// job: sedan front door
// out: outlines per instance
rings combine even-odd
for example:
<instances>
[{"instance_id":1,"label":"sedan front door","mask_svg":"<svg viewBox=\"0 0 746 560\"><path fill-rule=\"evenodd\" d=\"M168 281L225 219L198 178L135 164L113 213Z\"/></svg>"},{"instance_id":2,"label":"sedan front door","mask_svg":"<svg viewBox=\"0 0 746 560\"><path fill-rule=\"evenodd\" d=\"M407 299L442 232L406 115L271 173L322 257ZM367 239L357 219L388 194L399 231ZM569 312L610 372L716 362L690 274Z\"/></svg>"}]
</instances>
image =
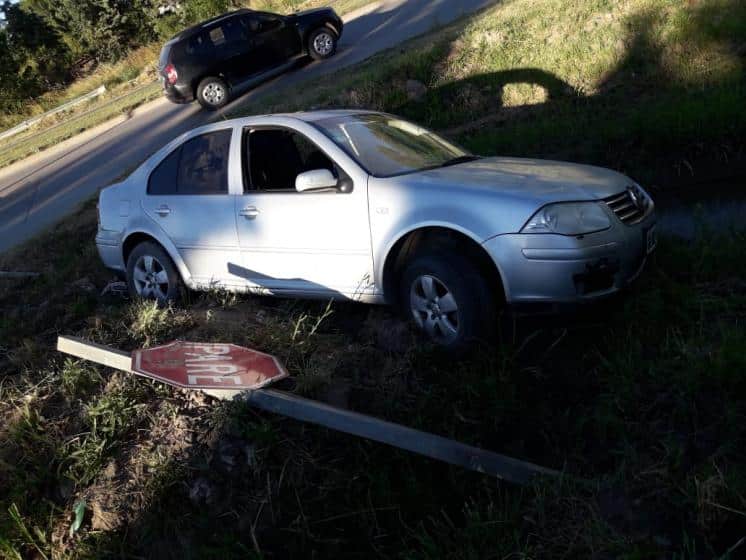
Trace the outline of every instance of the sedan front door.
<instances>
[{"instance_id":1,"label":"sedan front door","mask_svg":"<svg viewBox=\"0 0 746 560\"><path fill-rule=\"evenodd\" d=\"M367 177L358 170L345 171L314 143L305 136L289 128L265 128L244 130L244 195L236 197L237 226L243 266L240 271L234 266L234 274L239 272L255 290L276 293L296 293L309 296L358 298L374 292L372 277L372 258L367 201ZM340 188L299 193L295 189L295 179L300 172L326 168L338 176Z\"/></svg>"}]
</instances>

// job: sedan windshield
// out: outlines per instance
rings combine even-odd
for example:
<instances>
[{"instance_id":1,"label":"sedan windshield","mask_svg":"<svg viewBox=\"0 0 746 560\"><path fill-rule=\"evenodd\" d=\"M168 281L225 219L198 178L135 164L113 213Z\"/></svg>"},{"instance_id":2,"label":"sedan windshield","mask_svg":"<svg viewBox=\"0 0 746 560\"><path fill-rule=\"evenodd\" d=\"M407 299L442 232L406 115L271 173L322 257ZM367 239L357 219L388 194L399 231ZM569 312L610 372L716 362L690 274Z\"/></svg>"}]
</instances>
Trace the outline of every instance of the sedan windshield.
<instances>
[{"instance_id":1,"label":"sedan windshield","mask_svg":"<svg viewBox=\"0 0 746 560\"><path fill-rule=\"evenodd\" d=\"M324 133L361 165L368 173L377 177L388 177L460 163L477 158L430 131L419 126L390 115L376 113L368 114L364 113L321 119L313 123Z\"/></svg>"}]
</instances>

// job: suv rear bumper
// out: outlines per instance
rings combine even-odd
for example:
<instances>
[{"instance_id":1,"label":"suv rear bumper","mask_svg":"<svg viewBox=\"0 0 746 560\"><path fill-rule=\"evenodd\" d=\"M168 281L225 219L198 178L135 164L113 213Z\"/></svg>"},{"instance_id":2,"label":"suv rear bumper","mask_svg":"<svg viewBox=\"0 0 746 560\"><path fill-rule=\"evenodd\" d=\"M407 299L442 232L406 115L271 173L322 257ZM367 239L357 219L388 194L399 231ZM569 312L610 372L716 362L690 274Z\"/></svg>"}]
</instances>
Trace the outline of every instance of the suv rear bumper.
<instances>
[{"instance_id":1,"label":"suv rear bumper","mask_svg":"<svg viewBox=\"0 0 746 560\"><path fill-rule=\"evenodd\" d=\"M183 84L178 83L171 85L165 85L163 89L163 93L168 100L174 103L187 103L192 102L195 98L192 88L189 85Z\"/></svg>"}]
</instances>

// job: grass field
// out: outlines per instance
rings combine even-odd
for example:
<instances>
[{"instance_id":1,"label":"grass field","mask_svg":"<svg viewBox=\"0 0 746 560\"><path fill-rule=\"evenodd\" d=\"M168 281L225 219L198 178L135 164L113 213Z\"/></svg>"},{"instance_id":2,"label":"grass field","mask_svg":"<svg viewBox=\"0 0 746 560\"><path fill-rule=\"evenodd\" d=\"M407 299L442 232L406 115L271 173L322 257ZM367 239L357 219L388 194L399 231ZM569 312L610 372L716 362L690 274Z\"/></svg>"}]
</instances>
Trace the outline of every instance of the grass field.
<instances>
[{"instance_id":1,"label":"grass field","mask_svg":"<svg viewBox=\"0 0 746 560\"><path fill-rule=\"evenodd\" d=\"M0 557L290 558L301 557L463 558L739 558L746 549L746 285L746 236L742 230L714 233L703 227L692 242L664 236L645 273L625 297L567 318L501 318L499 341L456 361L425 343L388 308L243 297L215 291L164 309L99 293L111 278L94 253L95 209L92 203L51 232L0 258L0 268L43 272L36 280L0 280ZM743 87L744 11L737 2L597 1L575 2L512 0L447 30L365 63L326 89L322 84L286 95L282 110L319 105L357 105L393 110L452 133L467 145L485 153L567 157L615 166L669 188L679 172L703 180L736 171L743 123L735 108ZM278 354L293 376L279 387L581 476L587 485L566 479L520 488L390 448L130 377L57 354L53 349L57 333L77 335L127 350L179 338L240 343ZM634 58L614 38L631 48L642 32L656 48ZM417 100L406 95L408 78L427 84L428 92ZM635 27L640 13L652 14L647 24ZM668 128L651 138L659 122Z\"/></svg>"},{"instance_id":2,"label":"grass field","mask_svg":"<svg viewBox=\"0 0 746 560\"><path fill-rule=\"evenodd\" d=\"M378 56L350 72L276 94L279 103L261 100L231 110L233 115L327 107L365 107L394 112L450 134L481 155L533 155L600 164L634 174L637 179L659 187L698 180L743 162L746 131L746 5L736 0L585 0L577 3L560 0L506 0L482 14ZM407 85L413 80L425 86L424 95L415 99Z\"/></svg>"}]
</instances>

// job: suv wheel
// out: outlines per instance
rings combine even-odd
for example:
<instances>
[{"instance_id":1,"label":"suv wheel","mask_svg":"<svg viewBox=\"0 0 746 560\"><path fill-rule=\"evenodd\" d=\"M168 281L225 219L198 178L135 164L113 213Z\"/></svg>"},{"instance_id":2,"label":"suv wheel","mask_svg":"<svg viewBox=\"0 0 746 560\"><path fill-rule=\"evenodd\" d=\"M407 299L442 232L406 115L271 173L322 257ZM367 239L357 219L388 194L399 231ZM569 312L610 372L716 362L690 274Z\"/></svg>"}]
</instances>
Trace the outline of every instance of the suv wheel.
<instances>
[{"instance_id":1,"label":"suv wheel","mask_svg":"<svg viewBox=\"0 0 746 560\"><path fill-rule=\"evenodd\" d=\"M179 275L171 259L161 247L151 242L143 242L135 247L130 254L127 261L127 284L129 293L132 298L154 299L161 303L178 300L180 279Z\"/></svg>"},{"instance_id":2,"label":"suv wheel","mask_svg":"<svg viewBox=\"0 0 746 560\"><path fill-rule=\"evenodd\" d=\"M316 60L322 60L330 57L335 53L337 45L337 38L334 32L325 26L312 32L309 37L308 46L309 55Z\"/></svg>"},{"instance_id":3,"label":"suv wheel","mask_svg":"<svg viewBox=\"0 0 746 560\"><path fill-rule=\"evenodd\" d=\"M457 351L465 348L471 343L488 338L495 323L495 299L489 290L485 280L478 270L468 259L455 255L422 255L414 258L402 271L400 287L400 300L404 311L432 341L448 349Z\"/></svg>"},{"instance_id":4,"label":"suv wheel","mask_svg":"<svg viewBox=\"0 0 746 560\"><path fill-rule=\"evenodd\" d=\"M202 80L197 87L197 98L200 104L205 108L215 110L224 106L229 100L229 90L225 81L217 77L209 77Z\"/></svg>"}]
</instances>

